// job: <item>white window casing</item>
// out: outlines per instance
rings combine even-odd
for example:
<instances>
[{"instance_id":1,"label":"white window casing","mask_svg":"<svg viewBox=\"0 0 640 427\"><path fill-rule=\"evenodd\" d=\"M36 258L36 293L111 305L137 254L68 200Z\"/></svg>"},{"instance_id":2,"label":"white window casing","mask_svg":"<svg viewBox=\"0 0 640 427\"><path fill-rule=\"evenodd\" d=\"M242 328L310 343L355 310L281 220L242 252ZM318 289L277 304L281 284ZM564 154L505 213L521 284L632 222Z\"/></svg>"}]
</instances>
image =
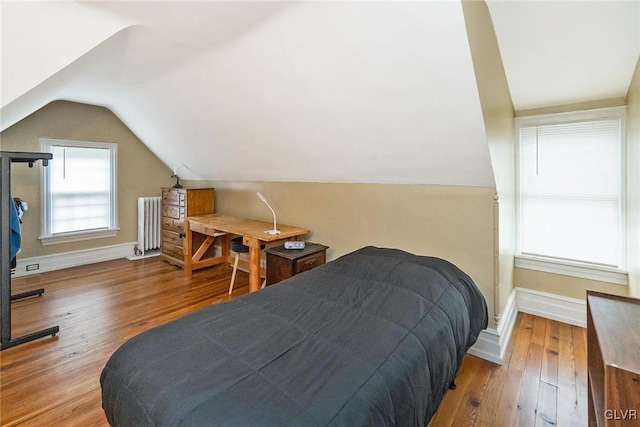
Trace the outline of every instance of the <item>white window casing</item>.
<instances>
[{"instance_id":1,"label":"white window casing","mask_svg":"<svg viewBox=\"0 0 640 427\"><path fill-rule=\"evenodd\" d=\"M117 144L105 142L77 141L40 138L42 150L53 154L53 158L42 172L42 209L41 240L43 245L47 245L114 236L118 232L117 203Z\"/></svg>"},{"instance_id":2,"label":"white window casing","mask_svg":"<svg viewBox=\"0 0 640 427\"><path fill-rule=\"evenodd\" d=\"M517 162L517 225L516 266L626 285L626 252L625 211L626 183L625 128L626 106L603 109L517 118Z\"/></svg>"}]
</instances>

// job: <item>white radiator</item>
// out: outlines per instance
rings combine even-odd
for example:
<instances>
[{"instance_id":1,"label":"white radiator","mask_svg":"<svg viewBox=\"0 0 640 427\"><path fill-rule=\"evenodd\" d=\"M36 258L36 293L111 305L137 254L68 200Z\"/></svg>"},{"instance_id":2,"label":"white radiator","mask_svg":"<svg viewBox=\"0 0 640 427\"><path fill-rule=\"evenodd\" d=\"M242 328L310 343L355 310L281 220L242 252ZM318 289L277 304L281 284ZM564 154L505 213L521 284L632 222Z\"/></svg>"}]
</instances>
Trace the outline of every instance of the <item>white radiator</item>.
<instances>
[{"instance_id":1,"label":"white radiator","mask_svg":"<svg viewBox=\"0 0 640 427\"><path fill-rule=\"evenodd\" d=\"M161 213L161 197L138 197L138 235L136 251L136 255L146 255L148 251L152 251L160 248L162 238L161 229L162 214Z\"/></svg>"}]
</instances>

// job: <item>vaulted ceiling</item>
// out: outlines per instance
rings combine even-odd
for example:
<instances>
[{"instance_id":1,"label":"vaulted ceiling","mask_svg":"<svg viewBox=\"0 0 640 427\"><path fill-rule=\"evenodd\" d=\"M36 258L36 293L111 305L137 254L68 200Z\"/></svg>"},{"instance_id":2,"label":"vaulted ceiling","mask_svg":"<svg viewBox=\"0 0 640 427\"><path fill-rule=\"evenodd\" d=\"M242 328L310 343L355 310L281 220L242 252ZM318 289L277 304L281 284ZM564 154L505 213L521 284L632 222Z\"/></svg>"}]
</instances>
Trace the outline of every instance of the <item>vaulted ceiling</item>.
<instances>
[{"instance_id":1,"label":"vaulted ceiling","mask_svg":"<svg viewBox=\"0 0 640 427\"><path fill-rule=\"evenodd\" d=\"M0 129L5 129L53 100L62 99L104 106L112 110L159 157L185 179L336 182L410 183L493 186L493 174L461 4L456 1L384 2L144 1L79 2L73 1L19 2L1 1L0 9L2 29ZM498 1L489 4L515 109L522 109L625 96L640 52L640 2L540 2Z\"/></svg>"}]
</instances>

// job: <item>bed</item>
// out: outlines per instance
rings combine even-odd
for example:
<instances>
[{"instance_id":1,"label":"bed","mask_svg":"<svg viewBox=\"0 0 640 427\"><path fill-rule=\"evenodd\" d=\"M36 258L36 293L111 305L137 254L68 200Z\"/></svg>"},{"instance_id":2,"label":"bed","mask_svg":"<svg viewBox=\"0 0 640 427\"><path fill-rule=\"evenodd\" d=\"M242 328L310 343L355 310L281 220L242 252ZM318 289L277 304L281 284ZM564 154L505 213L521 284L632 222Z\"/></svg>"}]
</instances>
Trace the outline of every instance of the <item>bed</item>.
<instances>
[{"instance_id":1,"label":"bed","mask_svg":"<svg viewBox=\"0 0 640 427\"><path fill-rule=\"evenodd\" d=\"M257 292L205 308L131 338L111 355L101 375L102 405L109 423L114 426L388 426L426 426L456 376L464 355L487 324L487 308L484 298L470 277L452 264L442 259L415 255L396 249L365 247L333 261Z\"/></svg>"}]
</instances>

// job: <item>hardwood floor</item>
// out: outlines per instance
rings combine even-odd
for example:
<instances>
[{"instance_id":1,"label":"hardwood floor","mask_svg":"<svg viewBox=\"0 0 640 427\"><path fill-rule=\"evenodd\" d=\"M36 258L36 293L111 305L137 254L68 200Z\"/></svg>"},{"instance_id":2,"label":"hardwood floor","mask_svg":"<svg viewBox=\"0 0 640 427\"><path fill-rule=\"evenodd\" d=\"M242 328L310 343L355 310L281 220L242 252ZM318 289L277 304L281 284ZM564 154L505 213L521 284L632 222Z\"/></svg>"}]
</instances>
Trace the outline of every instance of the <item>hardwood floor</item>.
<instances>
[{"instance_id":1,"label":"hardwood floor","mask_svg":"<svg viewBox=\"0 0 640 427\"><path fill-rule=\"evenodd\" d=\"M441 405L429 424L431 427L450 426L561 426L587 426L587 372L586 329L527 314L519 313L505 357L503 365L499 366L467 354L456 380L457 389L448 391Z\"/></svg>"},{"instance_id":2,"label":"hardwood floor","mask_svg":"<svg viewBox=\"0 0 640 427\"><path fill-rule=\"evenodd\" d=\"M102 369L113 351L129 338L145 330L211 304L228 300L229 269L222 267L195 271L192 280L185 279L182 271L156 258L135 261L118 260L15 279L12 285L14 294L35 288L45 288L45 295L12 303L12 335L16 337L50 326L60 325L60 334L4 350L0 354L0 426L107 426L101 406L99 378ZM539 425L586 426L586 337L584 329L528 315L519 315L502 367L467 355L456 381L457 389L449 391L429 426L535 426ZM248 292L248 276L239 272L234 289L234 297Z\"/></svg>"}]
</instances>

